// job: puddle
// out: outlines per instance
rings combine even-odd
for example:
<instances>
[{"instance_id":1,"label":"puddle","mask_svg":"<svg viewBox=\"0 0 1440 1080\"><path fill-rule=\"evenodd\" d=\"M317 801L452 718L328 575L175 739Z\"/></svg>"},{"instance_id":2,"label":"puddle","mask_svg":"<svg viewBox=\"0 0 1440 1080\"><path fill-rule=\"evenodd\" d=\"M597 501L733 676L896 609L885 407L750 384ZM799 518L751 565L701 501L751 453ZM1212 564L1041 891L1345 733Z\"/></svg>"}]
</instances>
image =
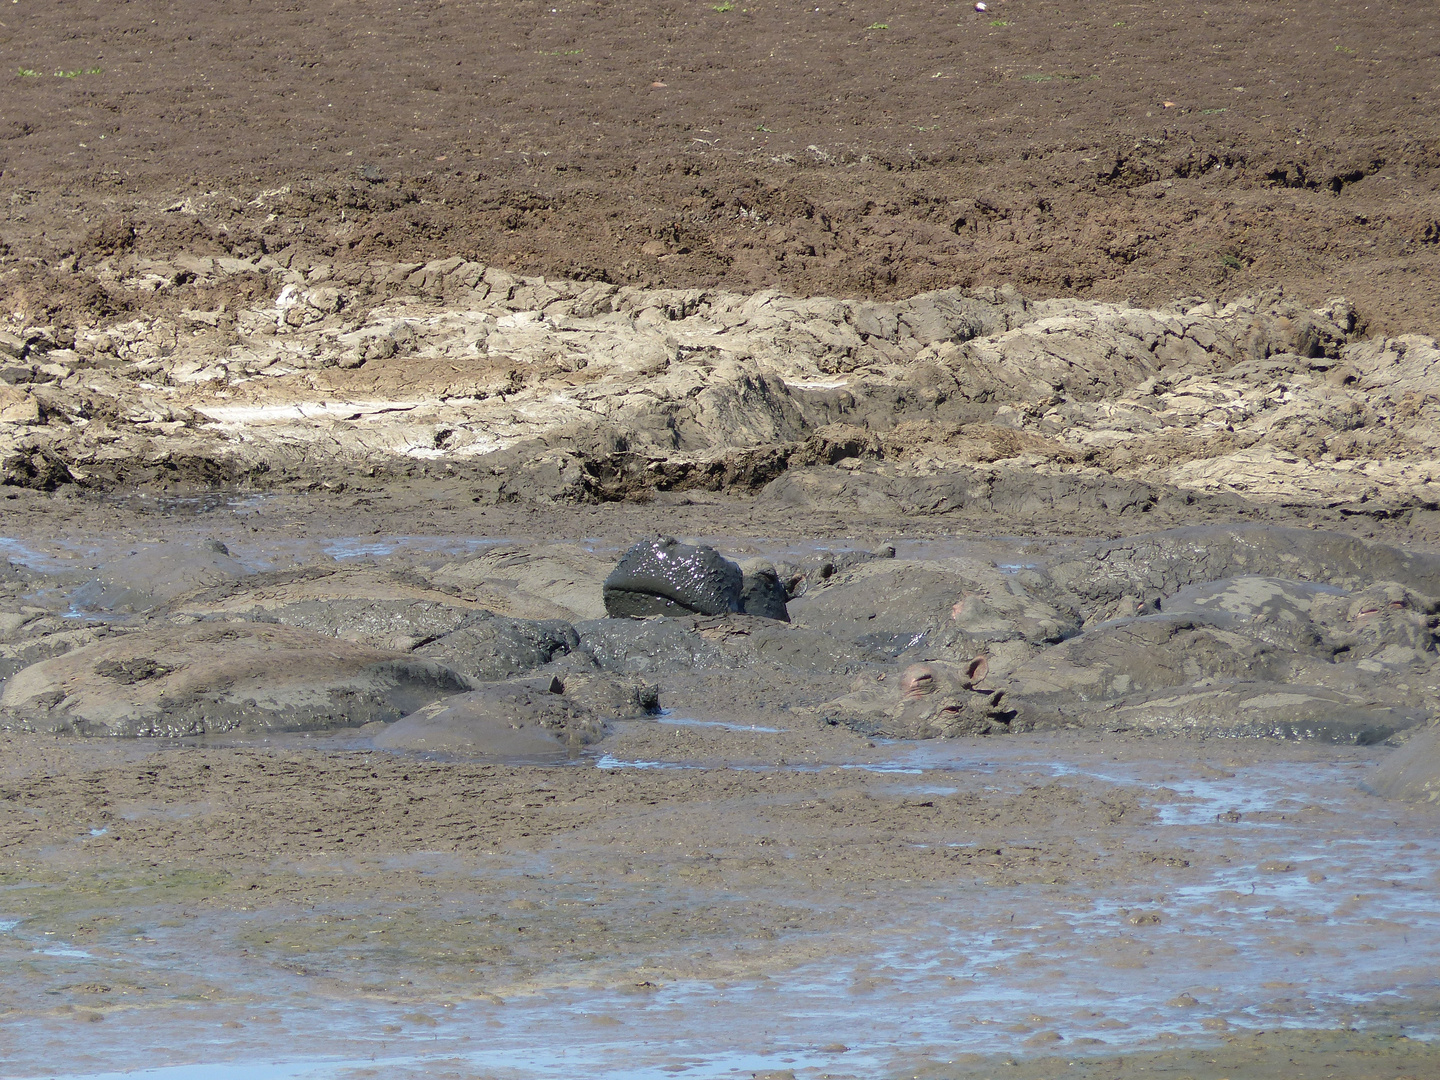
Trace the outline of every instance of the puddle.
<instances>
[{"instance_id":1,"label":"puddle","mask_svg":"<svg viewBox=\"0 0 1440 1080\"><path fill-rule=\"evenodd\" d=\"M619 759L608 752L599 756L595 762L596 767L605 770L632 769L678 770L695 769L701 769L705 767L697 763L669 762Z\"/></svg>"},{"instance_id":2,"label":"puddle","mask_svg":"<svg viewBox=\"0 0 1440 1080\"><path fill-rule=\"evenodd\" d=\"M0 536L0 557L33 570L45 570L59 565L57 560L36 551L14 538Z\"/></svg>"},{"instance_id":3,"label":"puddle","mask_svg":"<svg viewBox=\"0 0 1440 1080\"><path fill-rule=\"evenodd\" d=\"M659 723L669 725L689 727L712 728L741 732L754 732L774 734L780 733L782 729L757 725L747 725L716 721L709 721L670 715L670 710L664 710L654 719Z\"/></svg>"},{"instance_id":4,"label":"puddle","mask_svg":"<svg viewBox=\"0 0 1440 1080\"><path fill-rule=\"evenodd\" d=\"M0 935L7 935L36 955L77 959L93 959L93 954L62 941L47 941L44 936L37 937L19 932L23 920L13 919L0 919Z\"/></svg>"},{"instance_id":5,"label":"puddle","mask_svg":"<svg viewBox=\"0 0 1440 1080\"><path fill-rule=\"evenodd\" d=\"M507 539L498 537L481 537L390 536L380 538L366 537L333 538L319 542L322 551L336 561L356 559L389 557L398 553L417 554L440 554L457 557L470 557L486 549L506 543Z\"/></svg>"},{"instance_id":6,"label":"puddle","mask_svg":"<svg viewBox=\"0 0 1440 1080\"><path fill-rule=\"evenodd\" d=\"M750 772L856 770L885 778L867 791L940 799L1063 784L1098 797L1112 790L1142 801L1142 815L1076 841L1082 850L1153 851L1153 871L1121 878L1036 874L978 880L973 863L949 877L773 896L667 876L626 876L562 845L506 854L421 851L370 858L315 857L294 870L319 891L338 874L364 874L378 866L423 882L438 919L485 912L468 883L499 883L517 898L544 882L543 903L499 904L500 917L528 920L567 905L601 922L638 904L707 918L726 904L775 903L834 909L838 922L779 934L757 947L767 962L726 979L673 976L619 989L613 976L578 971L552 985L516 984L495 999L481 964L470 982L371 992L334 954L294 963L250 950L254 933L299 917L295 912L191 912L185 921L136 910L132 935L95 944L37 936L16 916L24 887L0 889L0 963L26 986L149 986L144 1001L128 1005L119 990L72 1001L107 1018L76 1041L74 1019L51 1010L0 1012L0 1041L11 1046L6 1076L343 1080L481 1073L502 1080L631 1080L680 1076L724 1080L789 1069L799 1080L906 1073L916 1063L970 1053L1038 1053L1026 1041L1058 1034L1054 1047L1080 1054L1214 1040L1228 1031L1347 1027L1440 1036L1440 989L1432 959L1440 953L1440 841L1433 810L1378 802L1357 786L1378 753L1344 747L1288 747L1220 767L1192 747L1188 759L1166 743L1115 761L1102 744L1019 738L877 744L873 762L735 767ZM701 771L701 764L598 756L594 768ZM963 834L896 841L960 855L976 846ZM386 942L386 927L406 914L386 911L352 932L355 942ZM683 963L694 944L673 940L645 963ZM776 861L805 855L775 847Z\"/></svg>"},{"instance_id":7,"label":"puddle","mask_svg":"<svg viewBox=\"0 0 1440 1080\"><path fill-rule=\"evenodd\" d=\"M111 544L75 544L59 539L39 546L0 536L0 556L41 576L25 599L67 618L100 621L131 618L148 603L161 604L163 596L147 602L143 590L134 594L105 580L112 568L126 560L151 554L159 559L218 539L243 573L252 574L317 564L397 561L405 566L432 565L470 557L507 542L505 537L475 536L346 536L260 542L249 538L242 528L234 535L217 520L209 519L189 530L171 528L168 539L118 540Z\"/></svg>"}]
</instances>

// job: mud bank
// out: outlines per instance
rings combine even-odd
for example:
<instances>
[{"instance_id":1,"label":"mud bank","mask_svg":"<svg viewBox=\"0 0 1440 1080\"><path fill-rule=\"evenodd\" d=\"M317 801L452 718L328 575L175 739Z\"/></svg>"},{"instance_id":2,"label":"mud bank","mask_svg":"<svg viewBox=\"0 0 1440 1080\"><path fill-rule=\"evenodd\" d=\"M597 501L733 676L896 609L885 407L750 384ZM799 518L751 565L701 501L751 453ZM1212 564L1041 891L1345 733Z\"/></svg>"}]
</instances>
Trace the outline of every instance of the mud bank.
<instances>
[{"instance_id":1,"label":"mud bank","mask_svg":"<svg viewBox=\"0 0 1440 1080\"><path fill-rule=\"evenodd\" d=\"M1170 502L1231 512L1243 507L1326 508L1390 517L1440 504L1440 415L1431 390L1440 347L1428 336L1366 338L1351 304L1338 298L1313 311L1271 297L1220 304L1190 300L1155 309L1079 300L1030 301L1012 288L941 291L894 303L701 290L648 290L583 281L521 277L457 257L424 264L317 264L305 272L273 260L179 256L167 261L119 258L97 268L120 283L248 280L268 298L66 329L19 324L0 341L7 356L0 396L0 453L8 486L272 486L294 479L340 486L365 476L448 475L467 484L475 501L592 502L698 489L748 492L783 506L921 514L961 510L1019 514L1075 507L1138 515Z\"/></svg>"}]
</instances>

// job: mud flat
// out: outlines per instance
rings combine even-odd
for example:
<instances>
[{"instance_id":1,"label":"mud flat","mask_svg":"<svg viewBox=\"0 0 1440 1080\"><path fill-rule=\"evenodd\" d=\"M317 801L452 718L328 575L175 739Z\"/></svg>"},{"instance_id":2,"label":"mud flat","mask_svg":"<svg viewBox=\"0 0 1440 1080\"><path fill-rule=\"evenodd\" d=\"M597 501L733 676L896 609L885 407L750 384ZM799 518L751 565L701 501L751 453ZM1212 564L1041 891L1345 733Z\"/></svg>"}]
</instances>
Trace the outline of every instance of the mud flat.
<instances>
[{"instance_id":1,"label":"mud flat","mask_svg":"<svg viewBox=\"0 0 1440 1080\"><path fill-rule=\"evenodd\" d=\"M1 942L10 970L0 1011L10 1074L86 1076L209 1063L242 1076L713 1076L1110 1075L1115 1068L1178 1068L1197 1076L1427 1076L1436 1062L1434 806L1370 795L1366 778L1434 714L1435 619L1440 563L1423 517L1240 512L1147 533L1147 514L1038 510L1014 536L995 513L848 513L697 490L642 502L475 502L467 478L377 476L349 489L153 493L15 489L6 522ZM782 586L784 619L737 612L607 619L604 585L631 543L658 530L706 545ZM443 746L415 740L416 716L471 726Z\"/></svg>"},{"instance_id":2,"label":"mud flat","mask_svg":"<svg viewBox=\"0 0 1440 1080\"><path fill-rule=\"evenodd\" d=\"M1351 1076L1425 1076L1433 1066L1435 912L1433 814L1399 804L1380 813L1357 785L1379 756L1373 751L1259 742L1161 744L1063 735L832 749L807 765L707 766L689 728L659 720L667 756L649 739L647 756L541 769L399 759L351 742L93 749L10 736L6 757L42 756L44 767L6 783L28 816L7 827L6 1024L11 1075L106 1075L185 1062L235 1062L237 1076L491 1075L738 1076L789 1070L799 1076L980 1075L1017 1060L1020 1075L1109 1075L1118 1066L1181 1064L1195 1075L1283 1076L1286 1060ZM799 756L783 737L745 732L746 749Z\"/></svg>"},{"instance_id":3,"label":"mud flat","mask_svg":"<svg viewBox=\"0 0 1440 1080\"><path fill-rule=\"evenodd\" d=\"M32 326L9 342L0 579L0 945L10 971L0 1003L9 1075L180 1075L202 1063L226 1077L411 1075L656 1077L1111 1076L1117 1068L1178 1069L1195 1076L1427 1076L1436 1069L1437 845L1427 752L1439 706L1440 551L1434 339L1368 335L1347 300L1307 309L1274 298L1159 308L1025 297L1013 289L941 291L891 303L640 289L507 275L480 264L333 266L318 275L210 260L193 273L264 280L265 300L181 325L159 315L64 337ZM131 258L96 273L149 273Z\"/></svg>"}]
</instances>

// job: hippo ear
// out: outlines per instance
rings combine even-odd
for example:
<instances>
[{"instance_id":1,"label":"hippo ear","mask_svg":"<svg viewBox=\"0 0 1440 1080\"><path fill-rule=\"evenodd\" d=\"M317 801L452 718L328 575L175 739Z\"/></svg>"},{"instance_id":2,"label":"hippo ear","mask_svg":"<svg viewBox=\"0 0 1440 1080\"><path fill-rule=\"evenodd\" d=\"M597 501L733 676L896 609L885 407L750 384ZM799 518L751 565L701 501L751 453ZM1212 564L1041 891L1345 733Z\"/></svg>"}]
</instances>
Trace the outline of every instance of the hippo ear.
<instances>
[{"instance_id":1,"label":"hippo ear","mask_svg":"<svg viewBox=\"0 0 1440 1080\"><path fill-rule=\"evenodd\" d=\"M975 684L983 680L988 670L988 659L982 656L972 660L967 669L967 678L970 684Z\"/></svg>"}]
</instances>

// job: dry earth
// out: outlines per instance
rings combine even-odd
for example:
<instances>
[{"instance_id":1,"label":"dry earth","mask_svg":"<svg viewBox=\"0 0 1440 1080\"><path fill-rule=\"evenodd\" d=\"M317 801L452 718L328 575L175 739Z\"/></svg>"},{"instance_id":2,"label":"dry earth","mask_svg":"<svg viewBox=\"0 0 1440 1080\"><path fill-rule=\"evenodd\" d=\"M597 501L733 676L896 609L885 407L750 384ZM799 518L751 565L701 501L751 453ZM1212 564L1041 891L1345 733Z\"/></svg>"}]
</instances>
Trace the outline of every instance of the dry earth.
<instances>
[{"instance_id":1,"label":"dry earth","mask_svg":"<svg viewBox=\"0 0 1440 1080\"><path fill-rule=\"evenodd\" d=\"M0 292L28 324L109 319L152 298L93 280L87 268L119 250L349 262L466 257L521 273L652 285L896 298L939 287L1014 284L1028 294L1164 303L1184 294L1224 300L1279 288L1306 307L1345 293L1379 333L1435 333L1440 316L1436 14L1428 4L1233 1L1156 4L999 0L982 16L965 4L749 3L408 2L210 4L200 13L155 0L118 6L18 0L0 21L0 181L6 190ZM180 280L171 288L175 307L214 308L204 289Z\"/></svg>"}]
</instances>

